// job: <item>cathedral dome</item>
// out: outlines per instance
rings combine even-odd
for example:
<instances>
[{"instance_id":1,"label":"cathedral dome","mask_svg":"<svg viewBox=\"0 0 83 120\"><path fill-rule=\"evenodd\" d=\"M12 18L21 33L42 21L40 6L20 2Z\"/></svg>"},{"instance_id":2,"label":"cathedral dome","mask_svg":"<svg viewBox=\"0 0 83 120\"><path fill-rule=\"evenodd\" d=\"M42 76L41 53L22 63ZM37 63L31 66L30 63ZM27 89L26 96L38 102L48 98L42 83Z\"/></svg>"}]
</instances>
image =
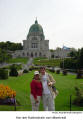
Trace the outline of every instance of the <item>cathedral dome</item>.
<instances>
[{"instance_id":1,"label":"cathedral dome","mask_svg":"<svg viewBox=\"0 0 83 120\"><path fill-rule=\"evenodd\" d=\"M35 24L32 25L29 30L28 36L31 35L35 34L36 32L36 35L39 35L44 37L43 29L41 25L37 23L39 22L36 20L35 19Z\"/></svg>"}]
</instances>

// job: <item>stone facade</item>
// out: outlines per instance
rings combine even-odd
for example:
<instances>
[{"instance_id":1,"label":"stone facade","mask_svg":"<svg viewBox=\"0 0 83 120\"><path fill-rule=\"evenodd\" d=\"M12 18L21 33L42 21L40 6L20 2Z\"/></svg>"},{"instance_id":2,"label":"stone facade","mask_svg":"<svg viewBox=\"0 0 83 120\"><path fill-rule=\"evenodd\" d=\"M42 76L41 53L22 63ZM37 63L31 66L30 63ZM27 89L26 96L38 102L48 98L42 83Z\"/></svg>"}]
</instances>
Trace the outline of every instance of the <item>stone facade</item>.
<instances>
[{"instance_id":1,"label":"stone facade","mask_svg":"<svg viewBox=\"0 0 83 120\"><path fill-rule=\"evenodd\" d=\"M50 57L49 44L49 40L45 40L45 38L43 30L41 26L40 24L39 26L37 19L35 22L35 24L34 24L30 27L28 35L27 34L27 39L25 40L23 40L23 50L14 51L16 52L13 54L13 57L44 57L49 58Z\"/></svg>"},{"instance_id":2,"label":"stone facade","mask_svg":"<svg viewBox=\"0 0 83 120\"><path fill-rule=\"evenodd\" d=\"M51 52L51 58L67 58L69 53L71 52L71 49L58 49Z\"/></svg>"},{"instance_id":3,"label":"stone facade","mask_svg":"<svg viewBox=\"0 0 83 120\"><path fill-rule=\"evenodd\" d=\"M66 50L60 49L54 50L51 52L50 53L49 46L49 40L45 40L45 38L42 26L39 24L38 23L37 19L34 24L30 27L26 40L23 40L23 50L18 50L16 51L12 54L13 58L20 57L34 57L32 58L36 57L40 57L53 58L64 58L62 57L66 58L68 55L68 53L72 50L68 49L70 50Z\"/></svg>"}]
</instances>

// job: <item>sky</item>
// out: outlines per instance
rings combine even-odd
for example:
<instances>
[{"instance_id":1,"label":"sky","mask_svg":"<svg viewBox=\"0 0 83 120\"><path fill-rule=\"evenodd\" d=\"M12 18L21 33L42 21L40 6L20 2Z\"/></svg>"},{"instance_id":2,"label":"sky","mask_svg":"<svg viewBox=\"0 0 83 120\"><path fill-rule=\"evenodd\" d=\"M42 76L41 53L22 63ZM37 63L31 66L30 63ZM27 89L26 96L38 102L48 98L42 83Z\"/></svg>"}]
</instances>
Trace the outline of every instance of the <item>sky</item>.
<instances>
[{"instance_id":1,"label":"sky","mask_svg":"<svg viewBox=\"0 0 83 120\"><path fill-rule=\"evenodd\" d=\"M49 40L49 45L50 49L55 49L58 47L63 47L63 45L71 48L72 47L77 48L75 49L82 48L83 46L83 0L0 0L0 42L3 41L9 41L19 43L23 43L23 40L27 40L26 39L30 26L34 23L37 16L38 23L42 26L45 36L45 40Z\"/></svg>"}]
</instances>

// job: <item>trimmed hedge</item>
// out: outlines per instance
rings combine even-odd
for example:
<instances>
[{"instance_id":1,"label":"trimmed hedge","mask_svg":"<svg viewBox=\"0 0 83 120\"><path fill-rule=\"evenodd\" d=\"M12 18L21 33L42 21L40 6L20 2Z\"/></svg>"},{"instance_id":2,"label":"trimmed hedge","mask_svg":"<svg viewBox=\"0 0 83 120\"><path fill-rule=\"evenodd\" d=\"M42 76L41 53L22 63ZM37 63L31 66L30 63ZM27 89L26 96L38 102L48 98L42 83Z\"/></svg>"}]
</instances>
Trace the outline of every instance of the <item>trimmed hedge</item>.
<instances>
[{"instance_id":1,"label":"trimmed hedge","mask_svg":"<svg viewBox=\"0 0 83 120\"><path fill-rule=\"evenodd\" d=\"M65 59L64 60L64 69L77 69L78 67L78 61L71 58L67 58ZM60 67L63 68L63 60L60 64Z\"/></svg>"},{"instance_id":2,"label":"trimmed hedge","mask_svg":"<svg viewBox=\"0 0 83 120\"><path fill-rule=\"evenodd\" d=\"M63 75L67 75L67 70L63 70L62 74L63 72Z\"/></svg>"},{"instance_id":3,"label":"trimmed hedge","mask_svg":"<svg viewBox=\"0 0 83 120\"><path fill-rule=\"evenodd\" d=\"M9 75L12 76L18 76L18 73L16 68L15 65L12 65L10 69L10 71Z\"/></svg>"},{"instance_id":4,"label":"trimmed hedge","mask_svg":"<svg viewBox=\"0 0 83 120\"><path fill-rule=\"evenodd\" d=\"M83 77L83 71L82 70L78 70L77 73L76 79L77 78L78 79L82 79Z\"/></svg>"},{"instance_id":5,"label":"trimmed hedge","mask_svg":"<svg viewBox=\"0 0 83 120\"><path fill-rule=\"evenodd\" d=\"M60 70L56 70L56 74L60 74Z\"/></svg>"},{"instance_id":6,"label":"trimmed hedge","mask_svg":"<svg viewBox=\"0 0 83 120\"><path fill-rule=\"evenodd\" d=\"M40 68L35 66L31 66L29 69L30 71L35 70L40 70Z\"/></svg>"},{"instance_id":7,"label":"trimmed hedge","mask_svg":"<svg viewBox=\"0 0 83 120\"><path fill-rule=\"evenodd\" d=\"M81 89L77 87L75 87L76 95L75 99L73 100L73 104L79 106L83 107L83 89Z\"/></svg>"},{"instance_id":8,"label":"trimmed hedge","mask_svg":"<svg viewBox=\"0 0 83 120\"><path fill-rule=\"evenodd\" d=\"M54 73L55 71L55 69L53 68L51 69L49 69L49 71Z\"/></svg>"},{"instance_id":9,"label":"trimmed hedge","mask_svg":"<svg viewBox=\"0 0 83 120\"><path fill-rule=\"evenodd\" d=\"M28 73L29 71L25 69L24 68L23 73Z\"/></svg>"}]
</instances>

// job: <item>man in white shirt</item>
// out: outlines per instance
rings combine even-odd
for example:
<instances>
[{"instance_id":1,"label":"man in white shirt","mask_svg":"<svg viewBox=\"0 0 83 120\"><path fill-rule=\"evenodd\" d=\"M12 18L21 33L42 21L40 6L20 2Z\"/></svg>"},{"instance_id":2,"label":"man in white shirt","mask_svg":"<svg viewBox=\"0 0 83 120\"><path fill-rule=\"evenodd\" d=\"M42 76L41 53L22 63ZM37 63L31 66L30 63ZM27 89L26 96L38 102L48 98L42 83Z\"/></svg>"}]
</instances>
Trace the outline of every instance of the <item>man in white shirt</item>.
<instances>
[{"instance_id":1,"label":"man in white shirt","mask_svg":"<svg viewBox=\"0 0 83 120\"><path fill-rule=\"evenodd\" d=\"M55 93L53 91L52 87L55 83L55 81L52 76L47 73L46 74L45 67L41 67L40 70L40 77L42 84L43 88L43 92L42 97L44 109L46 111L55 111L55 107L54 100Z\"/></svg>"}]
</instances>

